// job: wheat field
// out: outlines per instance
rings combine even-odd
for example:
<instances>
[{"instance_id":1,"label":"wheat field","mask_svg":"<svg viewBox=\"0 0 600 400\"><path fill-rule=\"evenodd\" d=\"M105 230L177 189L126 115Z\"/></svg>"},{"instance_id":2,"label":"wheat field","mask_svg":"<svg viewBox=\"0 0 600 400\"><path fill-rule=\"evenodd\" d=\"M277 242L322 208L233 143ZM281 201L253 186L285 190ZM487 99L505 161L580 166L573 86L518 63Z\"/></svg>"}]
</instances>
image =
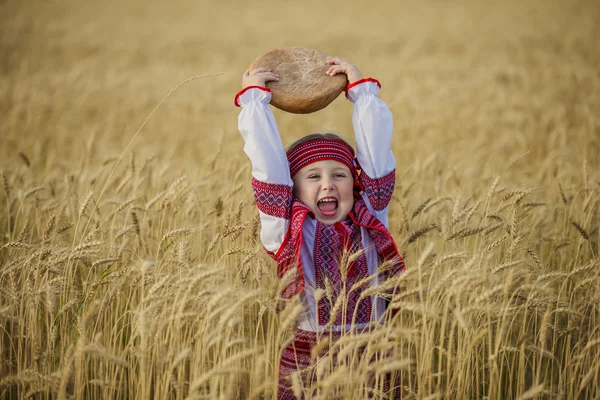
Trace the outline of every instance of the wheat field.
<instances>
[{"instance_id":1,"label":"wheat field","mask_svg":"<svg viewBox=\"0 0 600 400\"><path fill-rule=\"evenodd\" d=\"M321 378L310 389L294 381L294 390L319 399L353 399L390 397L379 384L385 373L400 375L402 399L600 399L600 3L596 1L398 1L326 3L315 1L151 1L129 0L100 2L5 0L0 4L0 398L105 399L271 399L276 393L279 354L292 338L299 302L282 300L274 263L263 252L258 236L260 227L250 185L251 167L242 149L233 97L240 88L241 74L255 57L273 48L300 45L347 58L384 85L380 95L394 114L397 182L390 210L390 228L408 269L395 283L403 289L391 302L402 310L368 333L346 335L323 356L314 372ZM335 132L352 140L351 104L341 97L326 109L310 115L293 115L274 110L285 145L311 132ZM331 363L334 349L340 362Z\"/></svg>"}]
</instances>

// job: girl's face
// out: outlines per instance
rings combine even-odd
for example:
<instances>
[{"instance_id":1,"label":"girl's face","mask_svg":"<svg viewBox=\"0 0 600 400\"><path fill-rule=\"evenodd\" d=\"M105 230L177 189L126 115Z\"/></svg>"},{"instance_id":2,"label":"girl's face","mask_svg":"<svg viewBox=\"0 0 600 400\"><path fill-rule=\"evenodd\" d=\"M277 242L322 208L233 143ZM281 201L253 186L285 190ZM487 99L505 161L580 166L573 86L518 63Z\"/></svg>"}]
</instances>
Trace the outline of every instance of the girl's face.
<instances>
[{"instance_id":1,"label":"girl's face","mask_svg":"<svg viewBox=\"0 0 600 400\"><path fill-rule=\"evenodd\" d=\"M327 225L332 225L347 218L348 213L352 210L354 202L353 188L354 180L351 172L347 166L337 161L331 160L323 160L307 165L296 173L293 178L295 196L313 212L317 220Z\"/></svg>"}]
</instances>

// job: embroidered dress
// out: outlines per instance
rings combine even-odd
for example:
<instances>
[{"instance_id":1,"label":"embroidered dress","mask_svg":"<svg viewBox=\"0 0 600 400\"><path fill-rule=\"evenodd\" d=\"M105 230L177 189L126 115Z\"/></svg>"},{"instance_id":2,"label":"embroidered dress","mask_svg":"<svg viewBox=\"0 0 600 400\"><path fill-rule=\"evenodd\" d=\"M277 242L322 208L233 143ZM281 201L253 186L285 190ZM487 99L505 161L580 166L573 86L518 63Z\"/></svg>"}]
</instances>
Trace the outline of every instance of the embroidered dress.
<instances>
[{"instance_id":1,"label":"embroidered dress","mask_svg":"<svg viewBox=\"0 0 600 400\"><path fill-rule=\"evenodd\" d=\"M318 341L326 340L333 344L342 337L342 332L338 331L320 332L314 332L297 329L295 334L293 342L284 349L279 366L280 383L278 389L278 399L285 400L294 400L298 398L312 398L317 393L311 392L305 397L307 391L313 390L316 372L315 367L324 357L328 357L325 362L334 361L339 363L339 348L334 354L327 348L322 348L314 361L313 351ZM375 384L375 374L368 375L372 383L366 388L367 393L360 393L361 397L372 398L386 398L401 399L399 375L391 373L385 373L380 379L381 383ZM290 383L282 383L281 379L287 379L298 371L297 378L302 386L300 396L296 396ZM357 351L359 359L363 357L365 348L361 347ZM370 361L376 361L378 356L373 356ZM375 390L379 391L379 396L373 395ZM353 357L355 353L350 353L348 357ZM391 362L392 356L387 355ZM382 356L378 355L380 363Z\"/></svg>"},{"instance_id":2,"label":"embroidered dress","mask_svg":"<svg viewBox=\"0 0 600 400\"><path fill-rule=\"evenodd\" d=\"M356 157L361 170L358 180L363 188L347 219L330 226L317 221L309 208L294 198L290 167L273 114L268 107L271 96L270 89L259 87L248 88L237 94L235 104L243 107L237 123L245 142L244 150L252 162L252 186L261 221L261 240L266 251L277 261L280 278L290 273L292 279L284 289L283 296L288 298L298 294L305 307L298 323L295 341L284 351L280 365L279 398L294 398L288 377L292 372L310 365L310 352L318 332L341 332L354 328L361 329L373 322L381 321L385 307L385 299L360 295L368 288L377 286L390 275L401 273L406 267L387 229L389 204L395 184L395 159L391 151L391 142L393 127L391 114L385 103L376 96L380 89L379 82L373 79L365 79L348 86L346 96L354 104L352 120L355 133ZM362 254L343 270L338 266L341 255L346 249L355 252L361 250ZM331 314L338 296L345 296L346 307ZM385 274L377 274L377 268L384 261L391 261L391 266ZM314 296L326 292L327 296ZM362 283L368 276L372 279Z\"/></svg>"}]
</instances>

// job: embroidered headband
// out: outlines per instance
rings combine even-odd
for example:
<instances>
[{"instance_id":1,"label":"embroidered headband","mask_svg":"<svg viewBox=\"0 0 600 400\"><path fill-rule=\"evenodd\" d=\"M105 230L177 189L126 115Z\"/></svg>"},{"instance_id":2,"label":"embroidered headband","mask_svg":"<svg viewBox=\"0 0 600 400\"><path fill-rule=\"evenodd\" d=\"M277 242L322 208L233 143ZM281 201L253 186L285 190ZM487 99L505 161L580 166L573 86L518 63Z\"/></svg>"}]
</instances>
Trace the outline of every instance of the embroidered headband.
<instances>
[{"instance_id":1,"label":"embroidered headband","mask_svg":"<svg viewBox=\"0 0 600 400\"><path fill-rule=\"evenodd\" d=\"M337 139L324 138L311 140L300 144L287 153L291 176L293 176L304 167L318 161L325 160L332 160L340 162L349 168L354 179L354 187L353 191L355 199L360 199L360 192L364 190L364 185L358 180L358 172L361 168L357 160L354 155L354 150L348 144L341 140Z\"/></svg>"},{"instance_id":2,"label":"embroidered headband","mask_svg":"<svg viewBox=\"0 0 600 400\"><path fill-rule=\"evenodd\" d=\"M318 161L327 160L332 160L340 162L348 167L356 179L357 175L356 166L354 160L354 150L346 143L341 140L335 139L324 138L311 140L300 144L287 153L287 156L290 168L290 172L292 177L304 167Z\"/></svg>"}]
</instances>

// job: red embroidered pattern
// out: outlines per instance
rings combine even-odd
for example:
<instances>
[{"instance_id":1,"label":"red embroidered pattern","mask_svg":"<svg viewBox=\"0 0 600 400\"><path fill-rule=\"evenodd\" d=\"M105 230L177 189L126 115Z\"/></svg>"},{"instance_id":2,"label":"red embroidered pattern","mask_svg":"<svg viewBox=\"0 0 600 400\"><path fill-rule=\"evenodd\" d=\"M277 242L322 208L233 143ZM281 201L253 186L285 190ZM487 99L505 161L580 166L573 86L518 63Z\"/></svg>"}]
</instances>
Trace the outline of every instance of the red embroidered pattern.
<instances>
[{"instance_id":1,"label":"red embroidered pattern","mask_svg":"<svg viewBox=\"0 0 600 400\"><path fill-rule=\"evenodd\" d=\"M321 326L327 325L330 320L332 311L339 296L346 296L345 316L342 309L337 310L334 321L334 325L344 325L354 323L368 323L371 319L372 304L370 296L363 299L359 304L360 296L364 290L369 287L367 282L359 287L353 287L357 282L368 277L368 270L366 257L364 251L348 268L346 275L345 289L340 263L343 251L346 246L351 253L362 249L362 244L360 227L349 221L329 226L317 222L314 248L314 262L317 287L327 291L327 280L331 290L331 299L326 294L318 301L318 321ZM356 316L353 322L355 311Z\"/></svg>"},{"instance_id":2,"label":"red embroidered pattern","mask_svg":"<svg viewBox=\"0 0 600 400\"><path fill-rule=\"evenodd\" d=\"M380 178L371 178L363 171L359 178L360 182L364 185L364 191L368 198L374 210L380 211L386 208L389 204L394 190L395 182L395 170L394 170Z\"/></svg>"},{"instance_id":3,"label":"red embroidered pattern","mask_svg":"<svg viewBox=\"0 0 600 400\"><path fill-rule=\"evenodd\" d=\"M335 345L343 336L342 332L332 331L324 333L311 332L297 329L294 336L294 340L283 350L279 365L278 389L277 400L295 400L315 397L319 393L314 390L311 394L310 389L314 389L317 378L315 368L323 361L334 367L340 363L339 350ZM370 379L369 394L364 398L381 398L375 395L375 390L383 391L385 398L401 399L401 382L398 375L392 372L382 375L383 380L376 384L374 372L370 374ZM346 355L343 361L347 367L349 363L359 362L370 353L372 363L397 360L394 353L389 347L383 351L377 350L373 353L365 344L356 351ZM302 392L299 398L295 397L291 377L293 373L298 373L300 379ZM319 354L314 354L314 348L320 346ZM318 344L328 340L328 345L324 346Z\"/></svg>"},{"instance_id":4,"label":"red embroidered pattern","mask_svg":"<svg viewBox=\"0 0 600 400\"><path fill-rule=\"evenodd\" d=\"M269 254L277 261L279 279L285 276L291 271L295 270L289 282L285 286L282 292L283 298L290 298L301 293L304 288L304 278L300 252L302 245L302 229L305 218L312 212L298 200L294 200L292 206L292 214L290 228L277 254ZM401 272L405 269L405 265L387 228L374 216L370 213L363 199L355 200L353 211L348 214L354 224L367 228L370 236L375 246L380 262L392 261L392 266L388 268L384 277L389 277Z\"/></svg>"},{"instance_id":5,"label":"red embroidered pattern","mask_svg":"<svg viewBox=\"0 0 600 400\"><path fill-rule=\"evenodd\" d=\"M348 144L341 140L333 139L315 139L301 144L292 149L287 155L290 168L291 177L304 167L315 162L322 160L334 160L342 163L347 166L354 175L356 174L354 163L354 150Z\"/></svg>"},{"instance_id":6,"label":"red embroidered pattern","mask_svg":"<svg viewBox=\"0 0 600 400\"><path fill-rule=\"evenodd\" d=\"M292 217L289 230L283 243L278 251L273 257L277 261L278 267L278 277L281 279L289 274L292 274L286 279L291 279L285 287L282 292L282 297L286 298L290 298L302 292L304 288L304 278L300 252L302 245L302 229L305 218L310 213L310 209L297 200L292 203Z\"/></svg>"},{"instance_id":7,"label":"red embroidered pattern","mask_svg":"<svg viewBox=\"0 0 600 400\"><path fill-rule=\"evenodd\" d=\"M268 215L286 219L291 219L292 190L292 186L266 183L252 178L252 186L257 207L260 211Z\"/></svg>"},{"instance_id":8,"label":"red embroidered pattern","mask_svg":"<svg viewBox=\"0 0 600 400\"><path fill-rule=\"evenodd\" d=\"M295 333L293 341L285 348L281 357L279 367L278 390L277 400L296 400L292 387L291 375L296 371L300 371L304 388L310 388L314 383L315 377L309 367L313 366L317 362L318 358L327 353L327 348L320 354L314 357L312 353L313 349L321 338L320 334L316 332L305 331L298 329ZM323 338L328 338L333 342L337 341L341 336L341 332L329 332Z\"/></svg>"},{"instance_id":9,"label":"red embroidered pattern","mask_svg":"<svg viewBox=\"0 0 600 400\"><path fill-rule=\"evenodd\" d=\"M396 275L404 271L406 267L404 261L400 255L394 241L386 227L372 214L369 211L365 205L363 199L355 201L354 211L349 214L349 216L355 224L365 227L369 230L369 234L377 250L380 262L387 261L392 261L392 265L387 269L384 275L384 279Z\"/></svg>"}]
</instances>

